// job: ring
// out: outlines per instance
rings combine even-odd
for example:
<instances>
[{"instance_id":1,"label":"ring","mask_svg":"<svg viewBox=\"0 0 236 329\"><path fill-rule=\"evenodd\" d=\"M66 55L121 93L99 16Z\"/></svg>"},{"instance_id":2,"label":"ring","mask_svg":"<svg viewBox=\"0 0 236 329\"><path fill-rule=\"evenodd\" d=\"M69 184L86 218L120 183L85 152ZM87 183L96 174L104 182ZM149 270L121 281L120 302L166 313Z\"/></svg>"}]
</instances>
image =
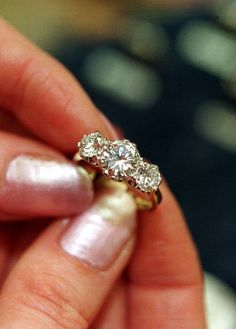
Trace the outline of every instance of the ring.
<instances>
[{"instance_id":1,"label":"ring","mask_svg":"<svg viewBox=\"0 0 236 329\"><path fill-rule=\"evenodd\" d=\"M158 166L150 163L143 159L138 152L136 144L133 143L127 139L119 140L110 140L102 136L100 132L96 131L88 135L84 135L78 145L78 151L74 157L74 161L82 162L93 179L95 179L106 184L112 184L112 182L123 182L122 188L127 188L135 198L138 208L142 210L149 210L155 208L161 201L162 197L159 188L161 181L161 177Z\"/></svg>"}]
</instances>

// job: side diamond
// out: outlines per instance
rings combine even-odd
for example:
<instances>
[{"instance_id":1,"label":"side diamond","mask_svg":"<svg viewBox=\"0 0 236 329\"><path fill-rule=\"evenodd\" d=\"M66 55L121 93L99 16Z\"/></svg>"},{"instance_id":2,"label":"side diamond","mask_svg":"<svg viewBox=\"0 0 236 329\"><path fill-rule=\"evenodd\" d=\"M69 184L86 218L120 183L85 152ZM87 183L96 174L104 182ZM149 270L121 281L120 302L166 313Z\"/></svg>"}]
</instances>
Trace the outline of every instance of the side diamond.
<instances>
[{"instance_id":1,"label":"side diamond","mask_svg":"<svg viewBox=\"0 0 236 329\"><path fill-rule=\"evenodd\" d=\"M106 139L98 132L95 132L84 136L81 141L78 145L80 157L87 159L95 157L97 157L99 152L102 145L106 143Z\"/></svg>"},{"instance_id":2,"label":"side diamond","mask_svg":"<svg viewBox=\"0 0 236 329\"><path fill-rule=\"evenodd\" d=\"M148 163L144 161L139 161L141 162L137 164L137 168L134 174L132 175L133 181L132 185L140 190L144 192L148 192L157 191L159 186L161 182L161 177L158 166L151 164Z\"/></svg>"}]
</instances>

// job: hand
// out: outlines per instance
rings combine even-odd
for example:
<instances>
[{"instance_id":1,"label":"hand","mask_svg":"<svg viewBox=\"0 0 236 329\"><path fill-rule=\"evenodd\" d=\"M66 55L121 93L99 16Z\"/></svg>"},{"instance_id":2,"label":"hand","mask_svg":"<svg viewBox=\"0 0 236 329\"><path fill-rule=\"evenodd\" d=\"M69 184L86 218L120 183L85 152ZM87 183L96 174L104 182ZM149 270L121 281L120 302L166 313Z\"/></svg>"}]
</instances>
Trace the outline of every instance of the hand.
<instances>
[{"instance_id":1,"label":"hand","mask_svg":"<svg viewBox=\"0 0 236 329\"><path fill-rule=\"evenodd\" d=\"M0 329L79 329L117 329L155 329L200 329L205 328L202 289L202 276L197 254L181 212L166 184L162 185L163 201L157 211L143 212L137 215L134 202L129 194L106 188L97 192L93 201L93 188L87 173L78 169L62 154L73 154L77 142L84 134L98 129L108 137L117 137L111 125L95 107L75 80L60 64L26 40L1 19L0 24L0 106L5 111L0 112L0 216L1 223L0 240L0 281L2 288L0 296Z\"/></svg>"}]
</instances>

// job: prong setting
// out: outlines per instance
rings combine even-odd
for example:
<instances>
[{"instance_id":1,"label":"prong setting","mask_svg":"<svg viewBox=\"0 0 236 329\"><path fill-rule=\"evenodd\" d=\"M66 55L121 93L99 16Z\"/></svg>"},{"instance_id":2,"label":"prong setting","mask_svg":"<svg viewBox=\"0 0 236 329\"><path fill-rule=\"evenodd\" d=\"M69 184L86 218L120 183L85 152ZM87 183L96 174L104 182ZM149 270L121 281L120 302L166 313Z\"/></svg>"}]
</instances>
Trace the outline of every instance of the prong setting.
<instances>
[{"instance_id":1,"label":"prong setting","mask_svg":"<svg viewBox=\"0 0 236 329\"><path fill-rule=\"evenodd\" d=\"M157 191L161 182L161 176L157 165L151 164L141 158L136 145L127 139L111 141L103 137L100 132L95 132L88 135L83 136L82 140L78 143L79 153L82 159L95 166L98 167L103 174L116 181L125 181L129 183L129 185L138 190L145 193Z\"/></svg>"}]
</instances>

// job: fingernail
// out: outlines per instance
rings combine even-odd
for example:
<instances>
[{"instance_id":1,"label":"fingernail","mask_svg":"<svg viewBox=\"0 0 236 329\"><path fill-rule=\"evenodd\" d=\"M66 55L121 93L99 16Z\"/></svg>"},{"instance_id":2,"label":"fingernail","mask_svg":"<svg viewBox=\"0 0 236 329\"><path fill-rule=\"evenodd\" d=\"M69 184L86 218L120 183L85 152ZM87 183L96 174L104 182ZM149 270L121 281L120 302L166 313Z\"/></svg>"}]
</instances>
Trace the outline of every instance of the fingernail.
<instances>
[{"instance_id":1,"label":"fingernail","mask_svg":"<svg viewBox=\"0 0 236 329\"><path fill-rule=\"evenodd\" d=\"M100 192L96 198L92 207L81 215L74 218L62 237L61 242L61 246L65 251L91 266L100 269L106 269L113 263L121 251L123 247L130 238L135 230L136 224L136 207L133 199L128 193L112 189L107 189Z\"/></svg>"},{"instance_id":2,"label":"fingernail","mask_svg":"<svg viewBox=\"0 0 236 329\"><path fill-rule=\"evenodd\" d=\"M6 172L0 187L0 209L9 214L13 214L31 216L65 216L81 212L87 208L92 201L93 196L92 183L87 173L81 168L77 169L73 164L65 161L60 161L47 157L37 157L29 155L21 155L11 160L7 168Z\"/></svg>"}]
</instances>

